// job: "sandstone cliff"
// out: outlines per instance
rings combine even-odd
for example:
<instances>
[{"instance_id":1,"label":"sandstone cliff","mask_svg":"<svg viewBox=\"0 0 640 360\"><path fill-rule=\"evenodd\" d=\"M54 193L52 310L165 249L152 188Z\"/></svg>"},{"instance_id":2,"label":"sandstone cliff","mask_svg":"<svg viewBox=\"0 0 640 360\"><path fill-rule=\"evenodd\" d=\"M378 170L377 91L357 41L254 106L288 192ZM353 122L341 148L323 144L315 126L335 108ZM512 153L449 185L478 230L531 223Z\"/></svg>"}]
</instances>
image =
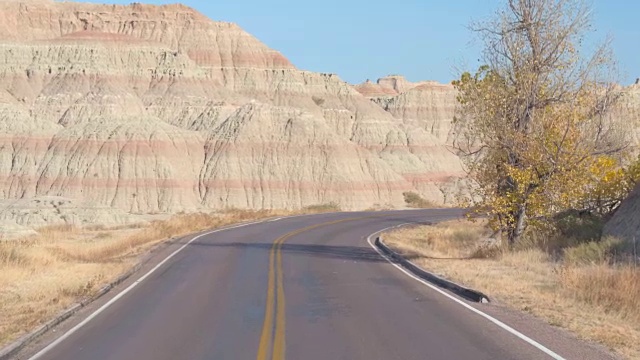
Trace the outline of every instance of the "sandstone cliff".
<instances>
[{"instance_id":1,"label":"sandstone cliff","mask_svg":"<svg viewBox=\"0 0 640 360\"><path fill-rule=\"evenodd\" d=\"M369 81L354 87L359 92L373 101L396 118L401 120L406 124L421 127L438 139L440 144L447 144L450 138L456 103L456 92L453 86L448 84L442 84L432 81L426 81L415 83L409 82L403 77L395 75L379 79L375 84Z\"/></svg>"},{"instance_id":2,"label":"sandstone cliff","mask_svg":"<svg viewBox=\"0 0 640 360\"><path fill-rule=\"evenodd\" d=\"M386 99L382 108L334 75L299 71L285 58L233 24L212 21L189 7L178 5L155 6L136 4L128 6L42 1L0 1L0 199L23 200L54 196L70 199L68 203L139 214L229 207L252 208L295 208L334 201L346 209L361 209L377 204L403 205L403 191L414 191L439 204L455 189L462 174L458 159L444 147L448 131L445 119L451 110L448 88L429 83L415 85L396 77L378 85L397 98ZM12 218L22 225L31 221L5 209L3 219Z\"/></svg>"}]
</instances>

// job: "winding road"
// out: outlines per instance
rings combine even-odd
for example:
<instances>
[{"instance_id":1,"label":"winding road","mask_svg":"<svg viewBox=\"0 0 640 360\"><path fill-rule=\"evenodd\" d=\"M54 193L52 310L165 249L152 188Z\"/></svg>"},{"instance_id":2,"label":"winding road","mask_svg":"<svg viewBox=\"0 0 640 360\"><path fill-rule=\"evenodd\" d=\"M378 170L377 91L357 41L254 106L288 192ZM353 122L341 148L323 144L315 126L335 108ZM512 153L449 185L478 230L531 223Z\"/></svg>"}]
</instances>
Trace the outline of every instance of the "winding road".
<instances>
[{"instance_id":1,"label":"winding road","mask_svg":"<svg viewBox=\"0 0 640 360\"><path fill-rule=\"evenodd\" d=\"M173 244L152 267L141 271L115 292L69 321L54 334L49 334L17 358L24 359L96 360L109 359L163 360L186 359L326 360L331 359L428 359L432 360L467 359L603 359L604 353L581 343L560 331L502 311L494 304L471 304L417 281L386 260L366 241L370 235L389 227L407 223L436 222L459 217L461 210L443 209L372 213L334 213L276 219L219 230ZM510 324L509 331L499 324Z\"/></svg>"}]
</instances>

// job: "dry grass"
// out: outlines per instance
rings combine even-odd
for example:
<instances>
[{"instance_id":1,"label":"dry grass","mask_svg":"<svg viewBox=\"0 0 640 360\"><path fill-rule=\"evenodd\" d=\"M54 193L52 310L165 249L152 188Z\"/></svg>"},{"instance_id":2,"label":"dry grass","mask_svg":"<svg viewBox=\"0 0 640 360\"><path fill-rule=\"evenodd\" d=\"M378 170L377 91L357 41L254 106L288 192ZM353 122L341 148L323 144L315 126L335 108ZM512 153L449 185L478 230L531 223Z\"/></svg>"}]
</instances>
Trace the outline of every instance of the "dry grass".
<instances>
[{"instance_id":1,"label":"dry grass","mask_svg":"<svg viewBox=\"0 0 640 360\"><path fill-rule=\"evenodd\" d=\"M482 223L471 223L464 221L457 220L430 226L423 226L400 229L386 234L390 242L401 247L402 252L410 256L426 256L437 259L447 260L477 258L489 256L491 254L490 247L480 240L484 235L488 235ZM424 251L428 248L428 254Z\"/></svg>"},{"instance_id":2,"label":"dry grass","mask_svg":"<svg viewBox=\"0 0 640 360\"><path fill-rule=\"evenodd\" d=\"M99 226L81 229L71 226L52 226L39 229L39 235L19 240L0 242L0 346L5 345L19 336L42 324L81 299L89 297L135 264L141 255L157 244L171 237L179 237L194 232L249 220L290 214L290 212L230 210L214 214L184 214L143 226L125 226L114 228Z\"/></svg>"},{"instance_id":3,"label":"dry grass","mask_svg":"<svg viewBox=\"0 0 640 360\"><path fill-rule=\"evenodd\" d=\"M616 263L610 255L619 246L614 240L606 240L597 244L591 243L575 246L565 250L566 260L536 248L530 248L515 252L486 251L478 253L478 249L486 248L482 241L487 234L482 224L454 221L437 225L402 229L385 234L384 239L391 246L405 255L416 257L414 261L434 272L489 294L493 299L517 309L531 313L554 325L566 328L585 339L601 343L628 359L640 359L640 268L628 263Z\"/></svg>"},{"instance_id":4,"label":"dry grass","mask_svg":"<svg viewBox=\"0 0 640 360\"><path fill-rule=\"evenodd\" d=\"M560 278L563 285L575 298L585 303L596 306L608 311L614 311L624 318L631 320L636 323L640 323L640 310L639 306L640 296L640 272L638 268L629 265L613 266L601 264L592 266L576 268L572 267L563 268L560 274Z\"/></svg>"}]
</instances>

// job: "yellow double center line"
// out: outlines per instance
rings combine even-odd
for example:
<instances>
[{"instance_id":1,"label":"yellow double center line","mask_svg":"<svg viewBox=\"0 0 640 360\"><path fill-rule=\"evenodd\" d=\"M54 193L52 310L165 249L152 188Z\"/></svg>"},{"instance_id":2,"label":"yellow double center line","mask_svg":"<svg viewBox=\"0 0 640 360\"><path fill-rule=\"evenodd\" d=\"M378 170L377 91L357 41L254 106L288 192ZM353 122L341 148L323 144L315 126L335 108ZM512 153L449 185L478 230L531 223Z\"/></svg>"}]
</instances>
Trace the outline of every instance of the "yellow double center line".
<instances>
[{"instance_id":1,"label":"yellow double center line","mask_svg":"<svg viewBox=\"0 0 640 360\"><path fill-rule=\"evenodd\" d=\"M314 225L290 232L275 240L270 250L267 297L265 313L260 342L256 359L259 360L285 360L285 297L283 280L282 261L282 246L285 241L290 238L301 233L312 230L319 227L374 217L377 216L368 216L366 217L352 218L333 221Z\"/></svg>"}]
</instances>

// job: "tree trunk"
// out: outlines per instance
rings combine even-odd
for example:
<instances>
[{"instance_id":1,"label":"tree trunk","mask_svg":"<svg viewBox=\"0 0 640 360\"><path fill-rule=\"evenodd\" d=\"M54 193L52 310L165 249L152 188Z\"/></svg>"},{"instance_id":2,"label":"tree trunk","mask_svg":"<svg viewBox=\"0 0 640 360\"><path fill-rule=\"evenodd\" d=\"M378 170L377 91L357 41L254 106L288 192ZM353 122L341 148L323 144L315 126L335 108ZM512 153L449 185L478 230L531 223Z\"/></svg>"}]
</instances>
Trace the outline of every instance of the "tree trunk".
<instances>
[{"instance_id":1,"label":"tree trunk","mask_svg":"<svg viewBox=\"0 0 640 360\"><path fill-rule=\"evenodd\" d=\"M526 202L518 207L518 210L513 214L514 222L510 224L510 228L508 232L508 244L510 249L513 249L514 245L519 241L523 234L525 229L526 211Z\"/></svg>"}]
</instances>

